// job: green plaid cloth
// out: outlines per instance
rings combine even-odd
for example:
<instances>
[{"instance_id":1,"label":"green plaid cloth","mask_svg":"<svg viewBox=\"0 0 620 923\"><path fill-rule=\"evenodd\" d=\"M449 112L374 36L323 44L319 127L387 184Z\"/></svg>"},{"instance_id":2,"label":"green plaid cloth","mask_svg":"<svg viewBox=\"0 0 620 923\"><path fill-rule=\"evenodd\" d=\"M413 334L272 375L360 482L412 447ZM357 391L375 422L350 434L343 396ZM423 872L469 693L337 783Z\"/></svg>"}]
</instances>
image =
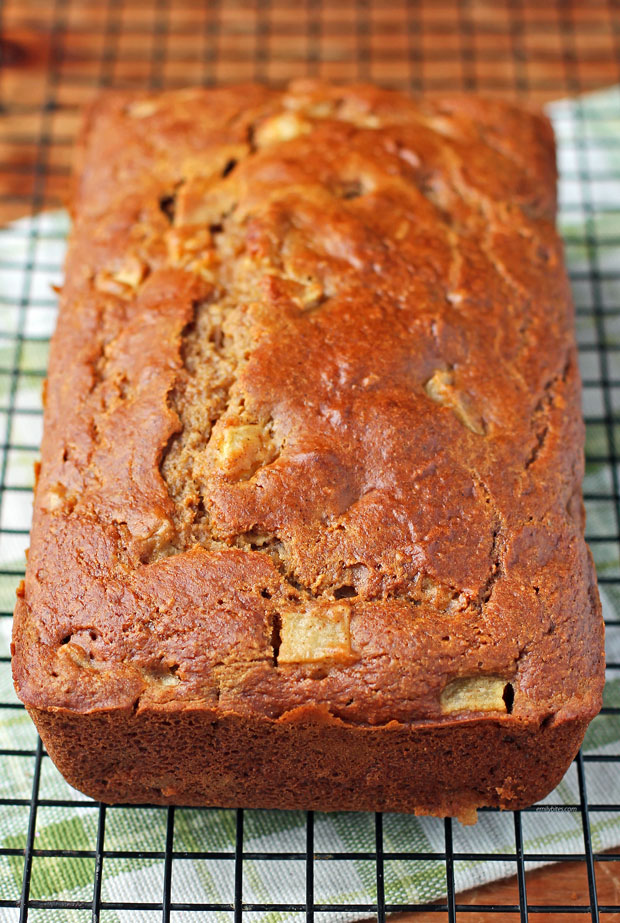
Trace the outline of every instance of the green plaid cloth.
<instances>
[{"instance_id":1,"label":"green plaid cloth","mask_svg":"<svg viewBox=\"0 0 620 923\"><path fill-rule=\"evenodd\" d=\"M588 463L584 487L588 497L611 497L613 489L608 427L601 421L606 407L600 376L620 382L620 96L619 87L578 100L561 102L550 106L559 145L561 220L577 306L586 417L592 420L587 429L587 454L602 461ZM55 321L55 301L50 285L59 283L68 219L62 211L26 218L0 230L0 457L5 487L0 515L0 609L5 616L13 609L15 588L23 566L31 506L32 467L41 436L40 395L49 337ZM0 798L27 802L0 807L0 901L16 901L20 895L37 734L24 710L9 706L16 704L9 668L10 617L1 618L0 628L0 703L0 750L0 780ZM105 850L136 853L128 858L104 857L102 902L162 902L167 811L153 808L107 810ZM173 859L172 902L232 903L234 891L234 862L229 858L192 858L192 853L235 853L235 812L223 810L176 809L173 849L189 856ZM370 904L376 901L376 870L373 858L336 859L338 853L374 853L375 844L374 818L367 814L316 815L314 850L331 856L315 862L315 904ZM49 759L43 758L39 797L46 802L37 809L36 850L95 851L98 807L65 783ZM549 854L583 855L584 839L576 765L539 809L521 814L525 852L538 858L525 867L541 864ZM475 828L453 823L453 851L485 854L480 860L455 861L454 874L457 891L516 873L514 815L483 811ZM91 856L35 855L29 896L34 900L92 901L95 859ZM243 903L305 904L305 861L295 858L243 861ZM620 813L596 807L620 803L620 774L613 763L587 760L585 770L593 847L597 852L620 843ZM445 860L386 859L385 892L389 904L430 901L447 893ZM246 811L243 849L255 853L305 853L305 817L302 813ZM444 853L444 823L439 819L386 815L384 819L385 853ZM599 574L602 578L619 578L616 512L610 499L592 499L587 503L588 529ZM620 717L607 713L594 720L585 739L586 756L620 754ZM620 582L601 585L605 618L613 623L607 630L608 662L620 664ZM143 922L161 920L161 910L105 910L101 920ZM90 920L90 911L36 910L36 921ZM302 912L245 912L244 920L279 921L304 919ZM620 707L620 671L609 670L604 705ZM364 914L318 912L317 920L344 921ZM210 911L190 918L229 921L229 911ZM16 909L0 908L0 923L17 920ZM616 412L620 404L620 389L606 393ZM610 348L601 367L600 347Z\"/></svg>"}]
</instances>

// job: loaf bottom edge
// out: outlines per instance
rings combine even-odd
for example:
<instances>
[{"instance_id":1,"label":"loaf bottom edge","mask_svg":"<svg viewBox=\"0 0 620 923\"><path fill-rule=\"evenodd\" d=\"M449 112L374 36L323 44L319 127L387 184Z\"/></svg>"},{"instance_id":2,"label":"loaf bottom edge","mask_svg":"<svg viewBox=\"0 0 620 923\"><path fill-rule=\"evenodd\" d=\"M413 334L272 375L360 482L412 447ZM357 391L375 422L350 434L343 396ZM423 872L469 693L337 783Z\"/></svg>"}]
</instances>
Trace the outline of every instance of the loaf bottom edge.
<instances>
[{"instance_id":1,"label":"loaf bottom edge","mask_svg":"<svg viewBox=\"0 0 620 923\"><path fill-rule=\"evenodd\" d=\"M488 717L442 725L403 725L395 722L381 728L332 724L288 722L207 711L203 708L152 712L98 711L84 714L28 707L49 755L69 784L98 801L111 804L121 803L330 811L381 811L457 817L464 823L475 822L477 808L492 807L514 810L526 807L546 796L559 782L578 751L591 716L572 716L546 725L522 720L509 723Z\"/></svg>"}]
</instances>

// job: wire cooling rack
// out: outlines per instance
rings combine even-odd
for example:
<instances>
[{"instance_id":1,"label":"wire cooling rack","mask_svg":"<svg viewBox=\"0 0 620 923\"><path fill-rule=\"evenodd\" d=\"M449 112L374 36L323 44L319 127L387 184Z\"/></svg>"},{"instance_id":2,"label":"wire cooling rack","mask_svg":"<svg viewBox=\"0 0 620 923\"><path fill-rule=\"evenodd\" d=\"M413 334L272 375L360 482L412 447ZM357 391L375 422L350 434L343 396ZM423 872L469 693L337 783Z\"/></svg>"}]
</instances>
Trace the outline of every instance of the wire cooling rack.
<instances>
[{"instance_id":1,"label":"wire cooling rack","mask_svg":"<svg viewBox=\"0 0 620 923\"><path fill-rule=\"evenodd\" d=\"M29 472L36 455L41 423L38 401L26 396L38 391L45 374L44 358L54 310L53 294L39 285L41 274L58 279L63 230L37 215L61 204L67 183L71 147L82 104L101 86L165 86L316 75L335 80L370 79L403 89L434 92L462 89L548 101L620 83L620 10L615 2L549 3L526 0L400 0L360 0L334 4L285 0L198 3L161 0L109 0L95 4L69 0L6 0L0 7L2 18L0 90L0 222L26 217L11 233L19 242L14 254L2 257L3 278L18 278L18 288L0 291L0 545L10 550L0 570L0 715L20 728L13 745L0 749L0 781L16 763L25 786L0 800L0 812L17 824L9 838L0 820L0 873L8 868L13 885L0 890L0 921L60 921L250 920L268 911L270 921L384 917L391 911L408 911L410 920L559 920L620 920L620 849L602 851L597 844L599 819L620 820L620 798L588 800L595 769L613 793L620 768L620 753L580 753L572 769L579 798L561 806L580 826L579 844L566 853L552 836L535 854L524 848L524 828L533 813L551 819L560 808L552 800L509 817L514 846L507 854L482 853L475 827L464 844L457 823L435 820L443 848L422 852L392 851L383 836L390 817L367 818L367 840L357 850L336 852L321 842L318 817L299 816L296 836L278 851L246 846L258 812L227 812L228 837L191 846L182 836L189 814L183 809L106 807L53 787L53 768L11 691L8 631L15 586L21 577L28 523L14 517L31 485ZM610 601L620 602L619 536L620 340L620 95L591 110L579 100L567 104L562 214L571 229L566 241L577 308L588 437L587 465L598 472L597 488L587 493L589 540L598 562L601 586ZM364 863L371 871L373 901L330 903L322 899L318 881L326 864L345 870L348 862ZM303 886L293 904L250 900L248 863L266 863L286 874L294 864ZM192 904L176 885L186 860L225 867L229 889L224 899ZM444 883L444 899L416 902L391 893L389 867L394 862L406 863L412 875L434 865ZM455 892L455 866L482 858L514 876L512 890L495 886L462 896ZM130 876L113 891L106 887L107 874L119 861L156 868L149 900L132 892ZM80 880L86 899L48 899L40 883L48 876L60 883ZM73 836L53 839L67 809L89 815ZM608 694L599 722L620 734L620 702ZM531 863L559 862L558 872L530 872ZM609 690L620 675L620 662L608 662ZM620 632L620 618L607 618L608 637ZM41 819L51 812L56 820L40 838ZM200 812L207 830L210 812Z\"/></svg>"}]
</instances>

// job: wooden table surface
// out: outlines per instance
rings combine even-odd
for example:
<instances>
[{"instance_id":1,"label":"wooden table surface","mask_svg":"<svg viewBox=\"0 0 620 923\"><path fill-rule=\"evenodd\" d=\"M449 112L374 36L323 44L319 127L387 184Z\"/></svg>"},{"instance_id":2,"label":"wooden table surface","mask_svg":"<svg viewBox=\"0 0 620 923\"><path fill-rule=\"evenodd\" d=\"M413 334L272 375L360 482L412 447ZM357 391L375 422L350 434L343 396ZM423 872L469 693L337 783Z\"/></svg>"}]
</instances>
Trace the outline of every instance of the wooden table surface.
<instances>
[{"instance_id":1,"label":"wooden table surface","mask_svg":"<svg viewBox=\"0 0 620 923\"><path fill-rule=\"evenodd\" d=\"M540 0L356 0L330 4L289 0L221 2L134 0L94 2L79 0L6 0L2 6L2 69L0 73L0 223L63 203L67 193L72 145L83 104L102 86L173 86L254 79L282 82L288 78L310 74L333 80L368 79L403 89L439 93L457 89L544 102L620 82L620 9L614 0L565 3ZM526 874L528 904L590 904L585 862L569 862ZM515 878L458 895L460 904L519 904ZM601 905L620 904L620 862L597 862L596 869L598 896ZM435 923L448 918L445 912L400 915L402 923ZM484 923L501 919L496 912L460 915ZM536 923L550 923L560 917L553 913L535 913ZM573 913L573 921L591 920L590 914ZM519 914L503 914L501 920L518 920ZM602 920L620 919L620 915L608 914Z\"/></svg>"}]
</instances>

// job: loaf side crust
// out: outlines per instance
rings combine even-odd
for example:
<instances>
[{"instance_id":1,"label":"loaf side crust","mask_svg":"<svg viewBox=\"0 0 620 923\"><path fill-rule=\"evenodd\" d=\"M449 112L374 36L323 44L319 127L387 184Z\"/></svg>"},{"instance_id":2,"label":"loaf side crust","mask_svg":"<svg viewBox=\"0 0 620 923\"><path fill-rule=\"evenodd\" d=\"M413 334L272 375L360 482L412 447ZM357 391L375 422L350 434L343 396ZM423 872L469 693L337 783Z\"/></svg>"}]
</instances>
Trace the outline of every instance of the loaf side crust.
<instances>
[{"instance_id":1,"label":"loaf side crust","mask_svg":"<svg viewBox=\"0 0 620 923\"><path fill-rule=\"evenodd\" d=\"M545 794L562 777L602 699L603 630L593 565L583 536L583 429L572 304L555 219L555 166L552 128L541 114L473 97L421 101L370 86L332 87L303 80L281 92L258 86L102 96L87 113L76 172L74 218L57 330L52 343L42 451L27 572L16 610L13 663L16 686L54 759L73 784L101 799L266 806L295 807L409 810L466 815L480 805L521 806ZM261 748L269 748L269 783L248 768ZM389 756L398 782L383 779L381 763ZM470 747L487 759L475 772Z\"/></svg>"}]
</instances>

